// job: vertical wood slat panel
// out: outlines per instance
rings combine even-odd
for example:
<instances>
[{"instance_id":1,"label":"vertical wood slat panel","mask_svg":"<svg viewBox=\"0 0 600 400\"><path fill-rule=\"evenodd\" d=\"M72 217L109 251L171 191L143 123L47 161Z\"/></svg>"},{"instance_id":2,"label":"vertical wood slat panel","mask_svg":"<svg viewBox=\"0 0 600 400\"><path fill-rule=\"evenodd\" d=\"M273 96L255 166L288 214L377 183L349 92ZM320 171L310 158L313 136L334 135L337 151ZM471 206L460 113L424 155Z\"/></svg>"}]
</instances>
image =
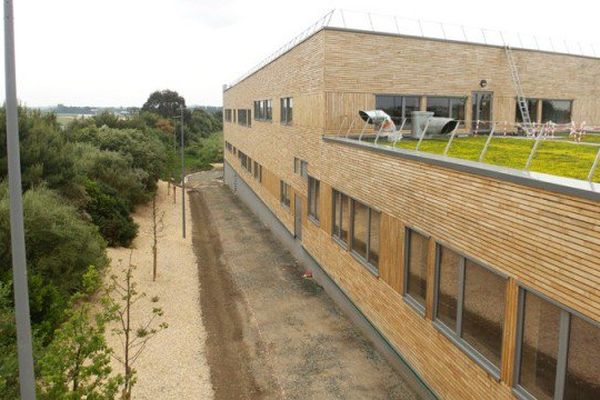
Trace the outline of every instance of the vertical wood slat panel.
<instances>
[{"instance_id":1,"label":"vertical wood slat panel","mask_svg":"<svg viewBox=\"0 0 600 400\"><path fill-rule=\"evenodd\" d=\"M321 180L320 185L320 216L319 214L320 224L321 228L329 235L333 234L332 233L332 191L331 186Z\"/></svg>"},{"instance_id":2,"label":"vertical wood slat panel","mask_svg":"<svg viewBox=\"0 0 600 400\"><path fill-rule=\"evenodd\" d=\"M516 339L517 333L518 301L518 286L515 279L509 278L506 290L505 312L501 364L501 380L505 382L508 386L512 386L513 382L513 374L515 362Z\"/></svg>"},{"instance_id":3,"label":"vertical wood slat panel","mask_svg":"<svg viewBox=\"0 0 600 400\"><path fill-rule=\"evenodd\" d=\"M403 261L404 225L397 219L385 213L381 213L380 231L381 245L380 252L380 275L383 280L398 293L402 293L403 281L403 269L404 271Z\"/></svg>"}]
</instances>

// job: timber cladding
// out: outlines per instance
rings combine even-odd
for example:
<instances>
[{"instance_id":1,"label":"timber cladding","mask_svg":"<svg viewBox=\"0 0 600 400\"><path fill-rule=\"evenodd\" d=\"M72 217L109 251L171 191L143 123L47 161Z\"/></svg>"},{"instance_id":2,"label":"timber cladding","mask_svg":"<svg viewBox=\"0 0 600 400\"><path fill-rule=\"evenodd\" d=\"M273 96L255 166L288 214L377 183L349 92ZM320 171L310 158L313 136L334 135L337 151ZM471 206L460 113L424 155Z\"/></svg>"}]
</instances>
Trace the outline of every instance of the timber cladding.
<instances>
[{"instance_id":1,"label":"timber cladding","mask_svg":"<svg viewBox=\"0 0 600 400\"><path fill-rule=\"evenodd\" d=\"M253 109L253 101L272 99L272 121L252 121L251 128L225 121L225 140L262 165L262 183L255 179L226 148L225 159L292 234L294 230L295 193L302 201L302 244L345 293L441 398L457 399L513 398L520 285L530 288L595 321L600 321L600 203L575 196L534 188L507 181L329 141L322 141L323 133L336 131L345 115L355 115L359 109L375 107L375 93L466 96L477 90L480 79L491 80L487 90L494 91L494 111L496 120L514 120L515 98L503 50L499 48L324 29L224 93L224 109ZM444 244L506 277L501 359L498 377L494 377L436 328L432 313L435 300L434 278L437 243ZM526 51L514 51L527 92L533 97L573 99L573 117L585 116L588 123L600 123L600 60ZM332 239L332 194L335 189L381 212L378 275L367 269L359 259ZM406 228L414 228L429 236L425 316L417 312L403 298ZM318 224L307 217L307 180L294 171L294 157L308 162L308 175L320 180L320 212ZM279 98L292 96L294 103L292 124L280 124ZM290 208L282 206L280 199L280 181L290 184Z\"/></svg>"}]
</instances>

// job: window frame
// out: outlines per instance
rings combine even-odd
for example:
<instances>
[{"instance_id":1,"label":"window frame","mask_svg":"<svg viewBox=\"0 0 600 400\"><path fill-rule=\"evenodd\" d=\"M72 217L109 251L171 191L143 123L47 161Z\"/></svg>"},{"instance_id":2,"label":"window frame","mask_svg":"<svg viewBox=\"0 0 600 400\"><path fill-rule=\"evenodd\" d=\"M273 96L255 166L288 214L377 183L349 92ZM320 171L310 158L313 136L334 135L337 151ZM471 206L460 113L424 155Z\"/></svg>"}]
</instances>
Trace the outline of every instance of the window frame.
<instances>
[{"instance_id":1,"label":"window frame","mask_svg":"<svg viewBox=\"0 0 600 400\"><path fill-rule=\"evenodd\" d=\"M254 121L262 121L264 122L272 120L272 99L267 99L263 100L254 100Z\"/></svg>"},{"instance_id":2,"label":"window frame","mask_svg":"<svg viewBox=\"0 0 600 400\"><path fill-rule=\"evenodd\" d=\"M293 97L280 97L280 123L283 125L291 125L293 121Z\"/></svg>"},{"instance_id":3,"label":"window frame","mask_svg":"<svg viewBox=\"0 0 600 400\"><path fill-rule=\"evenodd\" d=\"M348 221L349 227L347 227L348 235L348 243L345 242L342 236L343 228L343 205L342 205L344 198L348 203L348 212L351 212L351 207L350 205L351 197L342 192L332 188L332 230L331 234L333 239L343 248L347 251L349 248L350 236L351 216L349 216ZM335 224L336 212L339 212L340 222L340 230L339 235L336 235L335 230ZM340 206L337 211L335 202L336 198L336 194L340 196Z\"/></svg>"},{"instance_id":4,"label":"window frame","mask_svg":"<svg viewBox=\"0 0 600 400\"><path fill-rule=\"evenodd\" d=\"M426 96L426 110L429 111L429 99L443 99L447 100L446 105L448 109L448 116L440 116L443 118L449 118L454 119L460 121L464 121L466 117L467 96L455 96L435 95L430 96ZM455 101L463 101L462 111L463 115L463 119L459 119L455 116L453 116L453 105ZM436 117L440 117L439 115L433 115Z\"/></svg>"},{"instance_id":5,"label":"window frame","mask_svg":"<svg viewBox=\"0 0 600 400\"><path fill-rule=\"evenodd\" d=\"M554 398L560 400L564 398L566 383L567 366L569 347L569 339L571 328L571 320L573 316L581 319L600 329L600 322L596 321L544 294L520 282L517 282L518 292L517 325L517 331L515 337L515 353L513 371L513 383L512 392L518 398L524 400L537 400L534 396L529 393L525 387L521 386L519 382L522 357L522 343L524 331L525 305L525 294L528 292L551 304L560 309L560 314L558 338L557 361L554 394ZM557 389L563 391L559 396L557 393Z\"/></svg>"},{"instance_id":6,"label":"window frame","mask_svg":"<svg viewBox=\"0 0 600 400\"><path fill-rule=\"evenodd\" d=\"M349 233L348 248L351 254L356 258L375 276L379 276L379 265L373 264L370 260L371 232L371 215L373 211L378 212L381 217L381 212L368 205L364 202L348 196L350 204L349 210L350 214L349 223ZM365 256L364 257L354 249L354 214L355 204L357 202L363 205L367 210L367 219L366 223L367 227L366 244ZM381 229L381 225L379 225L379 229Z\"/></svg>"},{"instance_id":7,"label":"window frame","mask_svg":"<svg viewBox=\"0 0 600 400\"><path fill-rule=\"evenodd\" d=\"M541 102L541 108L540 119L541 123L545 123L550 121L552 120L549 120L545 121L544 118L544 102L555 102L553 101L562 102L568 102L570 106L569 109L569 121L567 122L563 122L551 121L556 124L567 124L572 122L573 120L573 108L574 100L572 99L565 99L547 98L543 98L538 100L542 101Z\"/></svg>"},{"instance_id":8,"label":"window frame","mask_svg":"<svg viewBox=\"0 0 600 400\"><path fill-rule=\"evenodd\" d=\"M291 208L291 203L290 190L291 186L289 184L282 180L280 180L280 204L289 211ZM284 195L285 192L285 197Z\"/></svg>"},{"instance_id":9,"label":"window frame","mask_svg":"<svg viewBox=\"0 0 600 400\"><path fill-rule=\"evenodd\" d=\"M404 269L403 274L404 278L403 287L403 297L404 301L414 308L420 315L424 317L426 313L426 298L425 300L425 304L421 304L418 300L408 293L408 282L410 270L409 268L410 256L410 233L413 231L425 237L428 241L431 240L431 236L420 229L405 225L404 246ZM427 263L431 262L428 258ZM426 287L428 284L426 281Z\"/></svg>"},{"instance_id":10,"label":"window frame","mask_svg":"<svg viewBox=\"0 0 600 400\"><path fill-rule=\"evenodd\" d=\"M491 267L486 263L472 257L468 256L462 252L442 241L435 241L434 282L432 318L433 325L449 339L454 344L465 353L497 381L500 381L502 359L500 359L500 366L497 366L489 360L467 341L461 337L462 333L462 326L464 303L466 276L466 267L467 261L470 261L503 279L506 285L508 285L508 275ZM457 293L456 326L454 330L438 318L439 284L440 284L441 252L442 248L446 248L461 257L461 261L458 273L457 286ZM502 337L504 337L504 330L506 327L502 320ZM506 297L505 300L505 316L506 314ZM501 354L504 346L502 341Z\"/></svg>"},{"instance_id":11,"label":"window frame","mask_svg":"<svg viewBox=\"0 0 600 400\"><path fill-rule=\"evenodd\" d=\"M415 98L417 101L417 111L419 110L422 99L424 96L420 94L405 94L383 93L375 93L375 103L377 109L377 97L393 97L394 108L399 108L401 111L401 117L391 116L395 124L397 124L397 128L399 129L402 122L401 121L402 119L406 119L406 121L403 130L410 129L412 125L412 115L406 115L407 98ZM400 98L400 105L396 107L396 98ZM394 118L396 119L400 118L400 121L394 120Z\"/></svg>"},{"instance_id":12,"label":"window frame","mask_svg":"<svg viewBox=\"0 0 600 400\"><path fill-rule=\"evenodd\" d=\"M320 180L308 175L308 197L307 206L308 208L307 213L309 220L310 220L317 225L321 225L320 224ZM314 199L312 197L316 191L319 195ZM314 211L313 209L313 199L314 200ZM313 189L313 183L315 187Z\"/></svg>"}]
</instances>

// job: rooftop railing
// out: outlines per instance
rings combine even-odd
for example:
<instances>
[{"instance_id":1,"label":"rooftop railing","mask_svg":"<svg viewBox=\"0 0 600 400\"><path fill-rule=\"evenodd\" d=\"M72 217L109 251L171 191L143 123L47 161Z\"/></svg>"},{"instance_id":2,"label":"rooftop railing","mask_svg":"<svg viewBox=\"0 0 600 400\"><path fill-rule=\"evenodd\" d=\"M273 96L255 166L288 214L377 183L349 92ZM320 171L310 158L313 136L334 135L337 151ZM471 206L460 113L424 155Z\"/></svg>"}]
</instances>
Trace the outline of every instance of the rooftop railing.
<instances>
[{"instance_id":1,"label":"rooftop railing","mask_svg":"<svg viewBox=\"0 0 600 400\"><path fill-rule=\"evenodd\" d=\"M398 16L340 9L334 9L326 14L237 79L227 87L233 86L262 68L317 32L326 27L367 31L443 40L456 41L495 46L508 46L516 48L600 58L600 44L587 43L560 38L517 33L492 29L420 19L412 19Z\"/></svg>"}]
</instances>

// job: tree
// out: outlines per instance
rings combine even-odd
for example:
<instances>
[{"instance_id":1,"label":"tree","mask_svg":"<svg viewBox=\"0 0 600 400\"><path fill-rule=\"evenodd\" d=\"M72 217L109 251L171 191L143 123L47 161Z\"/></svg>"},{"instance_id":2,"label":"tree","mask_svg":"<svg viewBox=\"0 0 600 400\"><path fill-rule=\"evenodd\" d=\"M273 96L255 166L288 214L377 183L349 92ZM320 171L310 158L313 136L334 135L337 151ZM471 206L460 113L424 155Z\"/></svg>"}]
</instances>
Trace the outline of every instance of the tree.
<instances>
[{"instance_id":1,"label":"tree","mask_svg":"<svg viewBox=\"0 0 600 400\"><path fill-rule=\"evenodd\" d=\"M110 284L107 290L108 295L104 298L103 302L111 319L117 323L117 327L113 328L112 332L121 338L122 348L122 354L112 354L114 358L124 366L124 374L122 396L122 400L130 400L133 387L136 381L136 371L133 367L138 359L145 349L149 340L162 330L168 327L166 322L157 323L156 319L164 316L161 308L153 306L147 319L135 328L131 315L132 307L147 294L137 292L137 284L133 279L133 273L136 267L131 262L131 252L128 266L122 270L123 276L111 275ZM154 304L159 301L159 297L152 297L150 302Z\"/></svg>"},{"instance_id":2,"label":"tree","mask_svg":"<svg viewBox=\"0 0 600 400\"><path fill-rule=\"evenodd\" d=\"M110 400L114 399L123 380L121 375L111 376L110 357L112 352L105 340L104 334L106 321L101 313L96 316L95 323L90 320L90 304L84 304L76 307L71 316L56 332L54 339L39 362L41 381L39 393L41 399L81 399Z\"/></svg>"},{"instance_id":3,"label":"tree","mask_svg":"<svg viewBox=\"0 0 600 400\"><path fill-rule=\"evenodd\" d=\"M180 115L181 106L186 109L185 99L175 91L166 89L161 91L156 91L152 93L142 107L142 111L152 112L158 114L164 118L171 118Z\"/></svg>"},{"instance_id":4,"label":"tree","mask_svg":"<svg viewBox=\"0 0 600 400\"><path fill-rule=\"evenodd\" d=\"M157 261L158 241L159 237L164 229L164 211L159 214L158 209L156 202L156 193L152 201L152 230L153 242L152 246L153 262L153 281L155 281L157 276Z\"/></svg>"}]
</instances>

